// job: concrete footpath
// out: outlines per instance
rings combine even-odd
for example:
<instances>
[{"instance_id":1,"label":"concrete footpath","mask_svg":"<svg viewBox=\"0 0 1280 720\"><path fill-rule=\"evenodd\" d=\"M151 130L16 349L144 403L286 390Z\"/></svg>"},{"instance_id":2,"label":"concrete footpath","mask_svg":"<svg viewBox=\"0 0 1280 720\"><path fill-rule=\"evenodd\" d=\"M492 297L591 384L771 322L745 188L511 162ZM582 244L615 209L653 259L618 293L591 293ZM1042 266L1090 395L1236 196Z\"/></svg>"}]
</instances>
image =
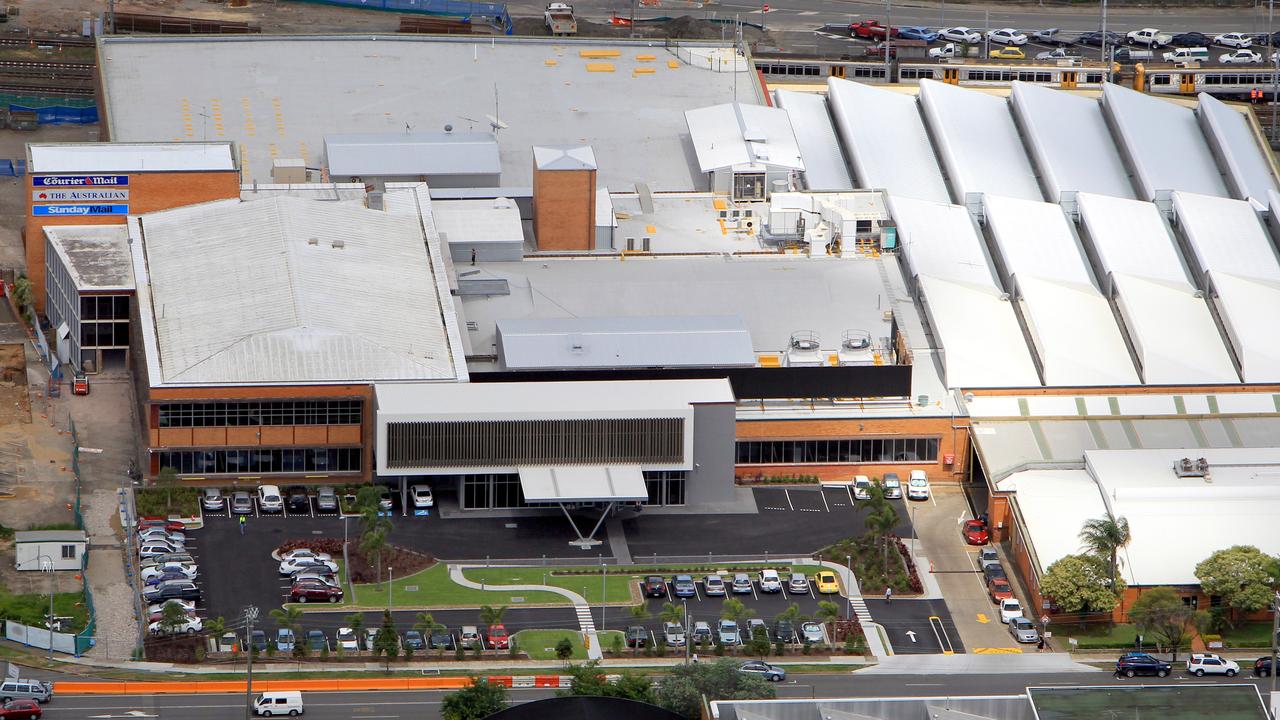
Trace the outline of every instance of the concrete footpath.
<instances>
[{"instance_id":1,"label":"concrete footpath","mask_svg":"<svg viewBox=\"0 0 1280 720\"><path fill-rule=\"evenodd\" d=\"M461 586L481 590L540 591L555 593L567 598L573 603L575 614L579 622L581 631L589 638L587 650L589 660L602 660L603 655L589 603L582 595L563 588L533 584L529 585L498 585L477 583L466 578L463 571L469 567L483 567L481 566L455 565L448 565L450 580Z\"/></svg>"}]
</instances>

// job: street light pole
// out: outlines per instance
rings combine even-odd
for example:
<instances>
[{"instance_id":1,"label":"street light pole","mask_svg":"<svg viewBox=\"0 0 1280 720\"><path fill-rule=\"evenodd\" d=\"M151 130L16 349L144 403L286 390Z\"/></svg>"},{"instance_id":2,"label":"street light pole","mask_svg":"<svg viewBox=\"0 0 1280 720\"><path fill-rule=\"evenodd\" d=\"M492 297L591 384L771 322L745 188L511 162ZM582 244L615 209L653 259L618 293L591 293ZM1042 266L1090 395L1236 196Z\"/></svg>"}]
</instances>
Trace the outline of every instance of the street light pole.
<instances>
[{"instance_id":1,"label":"street light pole","mask_svg":"<svg viewBox=\"0 0 1280 720\"><path fill-rule=\"evenodd\" d=\"M884 46L885 80L886 84L891 83L892 26L892 0L886 0L886 34Z\"/></svg>"},{"instance_id":2,"label":"street light pole","mask_svg":"<svg viewBox=\"0 0 1280 720\"><path fill-rule=\"evenodd\" d=\"M56 586L56 569L54 564L52 558L46 555L39 555L37 560L43 559L47 561L47 567L51 577L49 615L47 625L49 632L49 637L48 660L53 661L53 637L55 617L55 609L54 605Z\"/></svg>"},{"instance_id":3,"label":"street light pole","mask_svg":"<svg viewBox=\"0 0 1280 720\"><path fill-rule=\"evenodd\" d=\"M852 619L852 604L851 601L846 602L846 620L848 621ZM853 578L852 567L852 555L847 555L847 566L849 577ZM853 588L846 588L851 592Z\"/></svg>"},{"instance_id":4,"label":"street light pole","mask_svg":"<svg viewBox=\"0 0 1280 720\"><path fill-rule=\"evenodd\" d=\"M252 664L254 649L252 644L253 630L253 625L258 617L258 609L255 605L245 608L246 634L246 645L247 665L245 699L245 714L246 720L250 720L253 716L252 697Z\"/></svg>"},{"instance_id":5,"label":"street light pole","mask_svg":"<svg viewBox=\"0 0 1280 720\"><path fill-rule=\"evenodd\" d=\"M1100 58L1104 63L1107 59L1107 42L1108 38L1107 33L1107 0L1102 0L1102 22L1100 44L1101 48Z\"/></svg>"},{"instance_id":6,"label":"street light pole","mask_svg":"<svg viewBox=\"0 0 1280 720\"><path fill-rule=\"evenodd\" d=\"M1277 662L1280 650L1277 646L1277 636L1280 632L1280 591L1276 591L1273 601L1273 625L1271 639L1271 668L1269 673L1270 679L1270 692L1268 703L1272 718L1276 720L1277 716L1275 709L1277 686L1276 678L1277 674Z\"/></svg>"},{"instance_id":7,"label":"street light pole","mask_svg":"<svg viewBox=\"0 0 1280 720\"><path fill-rule=\"evenodd\" d=\"M602 582L601 605L601 629L603 632L606 628L605 623L605 617L606 607L605 603L606 593L607 571L607 566L601 559L602 571Z\"/></svg>"},{"instance_id":8,"label":"street light pole","mask_svg":"<svg viewBox=\"0 0 1280 720\"><path fill-rule=\"evenodd\" d=\"M1267 54L1272 66L1272 76L1271 80L1272 96L1271 118L1269 138L1270 145L1274 145L1276 141L1277 113L1277 104L1280 100L1280 87L1277 83L1277 70L1280 66L1280 59L1275 57L1276 53L1274 46L1273 30L1274 0L1269 0L1268 19L1268 43Z\"/></svg>"},{"instance_id":9,"label":"street light pole","mask_svg":"<svg viewBox=\"0 0 1280 720\"><path fill-rule=\"evenodd\" d=\"M392 596L393 574L393 567L389 565L388 568L388 604L387 606L389 612L392 607Z\"/></svg>"}]
</instances>

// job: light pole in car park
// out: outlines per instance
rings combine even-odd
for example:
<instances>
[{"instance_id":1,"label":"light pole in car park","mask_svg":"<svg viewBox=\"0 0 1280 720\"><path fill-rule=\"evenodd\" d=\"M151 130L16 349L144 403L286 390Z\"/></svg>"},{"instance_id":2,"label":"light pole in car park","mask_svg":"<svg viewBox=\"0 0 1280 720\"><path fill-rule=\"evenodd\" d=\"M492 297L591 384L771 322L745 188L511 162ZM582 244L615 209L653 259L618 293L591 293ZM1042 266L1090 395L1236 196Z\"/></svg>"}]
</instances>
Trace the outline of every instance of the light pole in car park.
<instances>
[{"instance_id":1,"label":"light pole in car park","mask_svg":"<svg viewBox=\"0 0 1280 720\"><path fill-rule=\"evenodd\" d=\"M852 556L847 554L847 568L850 579L853 577L852 568ZM851 620L852 610L852 602L850 601L846 603L846 619L847 621ZM847 590L851 590L851 588L847 588Z\"/></svg>"},{"instance_id":2,"label":"light pole in car park","mask_svg":"<svg viewBox=\"0 0 1280 720\"><path fill-rule=\"evenodd\" d=\"M605 631L605 617L606 607L605 602L606 594L607 566L603 560L602 553L601 555L602 578L601 609L601 630Z\"/></svg>"},{"instance_id":3,"label":"light pole in car park","mask_svg":"<svg viewBox=\"0 0 1280 720\"><path fill-rule=\"evenodd\" d=\"M392 595L393 573L393 566L388 565L387 569L388 571L388 604L387 606L389 612L392 607Z\"/></svg>"},{"instance_id":4,"label":"light pole in car park","mask_svg":"<svg viewBox=\"0 0 1280 720\"><path fill-rule=\"evenodd\" d=\"M1273 625L1271 639L1271 665L1269 674L1270 682L1269 707L1273 720L1277 719L1276 703L1277 681L1276 683L1278 657L1280 650L1277 646L1280 635L1280 591L1276 591L1273 600Z\"/></svg>"},{"instance_id":5,"label":"light pole in car park","mask_svg":"<svg viewBox=\"0 0 1280 720\"><path fill-rule=\"evenodd\" d=\"M258 609L255 605L245 608L246 636L246 651L247 665L245 699L245 708L246 720L253 717L252 693L252 663L254 651L252 644L253 626L258 617Z\"/></svg>"}]
</instances>

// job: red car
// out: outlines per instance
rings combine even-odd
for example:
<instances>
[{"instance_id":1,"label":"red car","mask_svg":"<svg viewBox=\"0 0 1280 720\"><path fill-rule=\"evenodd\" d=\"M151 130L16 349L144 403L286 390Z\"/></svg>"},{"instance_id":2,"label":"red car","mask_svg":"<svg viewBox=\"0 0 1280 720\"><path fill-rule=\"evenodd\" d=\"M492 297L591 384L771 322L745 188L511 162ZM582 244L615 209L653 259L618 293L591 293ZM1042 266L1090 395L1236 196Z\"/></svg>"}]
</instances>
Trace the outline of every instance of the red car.
<instances>
[{"instance_id":1,"label":"red car","mask_svg":"<svg viewBox=\"0 0 1280 720\"><path fill-rule=\"evenodd\" d=\"M997 577L991 579L988 583L988 592L993 602L997 604L1002 600L1013 599L1014 595L1010 584L1006 578Z\"/></svg>"},{"instance_id":2,"label":"red car","mask_svg":"<svg viewBox=\"0 0 1280 720\"><path fill-rule=\"evenodd\" d=\"M971 545L986 545L989 541L989 531L986 523L980 520L968 520L963 523L962 528L962 534L966 542Z\"/></svg>"},{"instance_id":3,"label":"red car","mask_svg":"<svg viewBox=\"0 0 1280 720\"><path fill-rule=\"evenodd\" d=\"M849 27L850 37L854 37L870 39L884 39L886 34L886 28L877 20L869 20L852 23ZM891 35L895 38L899 36L899 28L892 28Z\"/></svg>"},{"instance_id":4,"label":"red car","mask_svg":"<svg viewBox=\"0 0 1280 720\"><path fill-rule=\"evenodd\" d=\"M172 521L162 517L156 516L146 516L138 518L137 527L138 531L153 527L162 528L171 532L183 532L185 529L185 524L180 521Z\"/></svg>"},{"instance_id":5,"label":"red car","mask_svg":"<svg viewBox=\"0 0 1280 720\"><path fill-rule=\"evenodd\" d=\"M509 649L509 636L505 627L499 623L488 627L488 636L493 648L501 650L505 649Z\"/></svg>"},{"instance_id":6,"label":"red car","mask_svg":"<svg viewBox=\"0 0 1280 720\"><path fill-rule=\"evenodd\" d=\"M294 583L290 591L290 601L301 603L320 601L335 603L340 602L343 597L343 591L339 588L330 586L318 580L305 580Z\"/></svg>"},{"instance_id":7,"label":"red car","mask_svg":"<svg viewBox=\"0 0 1280 720\"><path fill-rule=\"evenodd\" d=\"M38 703L34 700L26 699L17 699L4 704L0 709L0 718L11 718L23 720L35 720L42 717L42 710Z\"/></svg>"}]
</instances>

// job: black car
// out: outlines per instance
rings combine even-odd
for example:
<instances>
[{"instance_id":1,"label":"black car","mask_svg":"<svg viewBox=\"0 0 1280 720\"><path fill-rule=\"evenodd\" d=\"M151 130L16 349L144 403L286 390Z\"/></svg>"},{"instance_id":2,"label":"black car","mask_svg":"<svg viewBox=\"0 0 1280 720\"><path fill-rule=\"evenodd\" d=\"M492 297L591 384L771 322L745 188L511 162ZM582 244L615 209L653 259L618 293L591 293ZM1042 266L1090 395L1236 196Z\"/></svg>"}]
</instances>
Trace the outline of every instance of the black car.
<instances>
[{"instance_id":1,"label":"black car","mask_svg":"<svg viewBox=\"0 0 1280 720\"><path fill-rule=\"evenodd\" d=\"M1280 47L1280 32L1276 32L1269 36L1267 33L1259 33L1251 35L1252 44L1255 48L1274 47Z\"/></svg>"},{"instance_id":2,"label":"black car","mask_svg":"<svg viewBox=\"0 0 1280 720\"><path fill-rule=\"evenodd\" d=\"M627 628L626 633L626 643L627 647L639 649L647 647L650 638L648 630L644 627L640 626L632 626Z\"/></svg>"},{"instance_id":3,"label":"black car","mask_svg":"<svg viewBox=\"0 0 1280 720\"><path fill-rule=\"evenodd\" d=\"M1116 667L1116 672L1130 678L1139 675L1153 675L1159 677L1167 677L1173 668L1171 664L1144 653L1126 653L1117 660Z\"/></svg>"},{"instance_id":4,"label":"black car","mask_svg":"<svg viewBox=\"0 0 1280 720\"><path fill-rule=\"evenodd\" d=\"M1170 45L1177 47L1208 47L1211 43L1211 38L1199 32L1187 32L1174 35L1171 39Z\"/></svg>"},{"instance_id":5,"label":"black car","mask_svg":"<svg viewBox=\"0 0 1280 720\"><path fill-rule=\"evenodd\" d=\"M1272 672L1272 656L1264 656L1257 659L1253 666L1253 673L1255 677L1270 676Z\"/></svg>"},{"instance_id":6,"label":"black car","mask_svg":"<svg viewBox=\"0 0 1280 720\"><path fill-rule=\"evenodd\" d=\"M667 596L666 580L660 576L647 576L643 582L643 592L645 597L654 598L661 598Z\"/></svg>"},{"instance_id":7,"label":"black car","mask_svg":"<svg viewBox=\"0 0 1280 720\"><path fill-rule=\"evenodd\" d=\"M797 642L797 636L794 627L791 622L784 620L780 620L776 622L774 629L774 641L790 644Z\"/></svg>"},{"instance_id":8,"label":"black car","mask_svg":"<svg viewBox=\"0 0 1280 720\"><path fill-rule=\"evenodd\" d=\"M1007 578L1007 575L1001 563L996 562L987 564L983 569L984 577L984 581L989 582L994 579L999 578Z\"/></svg>"},{"instance_id":9,"label":"black car","mask_svg":"<svg viewBox=\"0 0 1280 720\"><path fill-rule=\"evenodd\" d=\"M286 503L289 512L305 513L310 511L310 499L305 487L301 486L291 486L285 489Z\"/></svg>"},{"instance_id":10,"label":"black car","mask_svg":"<svg viewBox=\"0 0 1280 720\"><path fill-rule=\"evenodd\" d=\"M1103 43L1103 32L1094 31L1082 34L1077 41L1079 44L1098 47L1101 47ZM1124 38L1117 33L1108 31L1106 34L1106 42L1108 46L1114 46L1123 44Z\"/></svg>"},{"instance_id":11,"label":"black car","mask_svg":"<svg viewBox=\"0 0 1280 720\"><path fill-rule=\"evenodd\" d=\"M253 630L250 639L250 645L252 649L260 653L266 652L268 645L267 637L265 631L259 630Z\"/></svg>"},{"instance_id":12,"label":"black car","mask_svg":"<svg viewBox=\"0 0 1280 720\"><path fill-rule=\"evenodd\" d=\"M160 603L174 599L198 601L201 595L200 588L190 581L170 581L144 591L144 598L151 604Z\"/></svg>"},{"instance_id":13,"label":"black car","mask_svg":"<svg viewBox=\"0 0 1280 720\"><path fill-rule=\"evenodd\" d=\"M455 647L454 635L446 628L440 628L431 634L428 641L428 645L430 649L438 649L453 650Z\"/></svg>"}]
</instances>

